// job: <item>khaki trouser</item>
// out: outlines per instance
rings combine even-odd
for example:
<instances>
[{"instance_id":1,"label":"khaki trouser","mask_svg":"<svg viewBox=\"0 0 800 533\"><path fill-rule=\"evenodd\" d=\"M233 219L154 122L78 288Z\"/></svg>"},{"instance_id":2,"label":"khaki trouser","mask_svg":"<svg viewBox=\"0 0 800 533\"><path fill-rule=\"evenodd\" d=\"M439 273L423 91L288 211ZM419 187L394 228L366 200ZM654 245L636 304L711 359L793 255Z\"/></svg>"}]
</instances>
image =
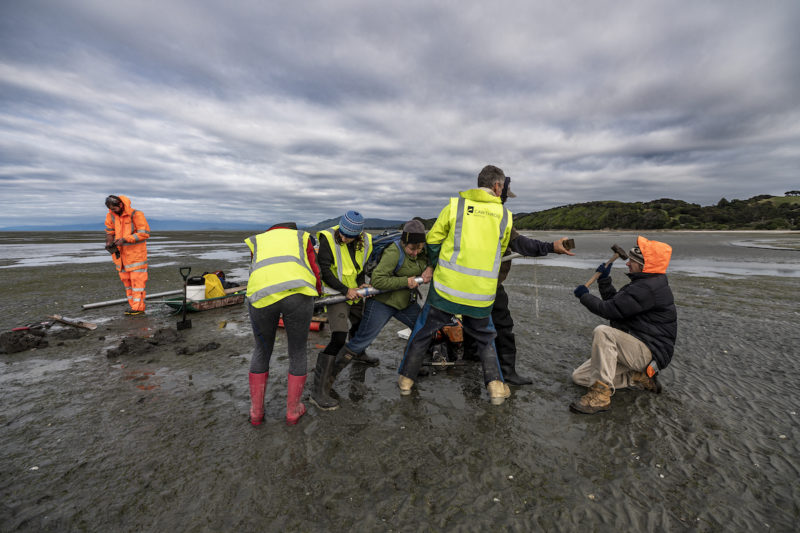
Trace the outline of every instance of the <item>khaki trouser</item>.
<instances>
[{"instance_id":1,"label":"khaki trouser","mask_svg":"<svg viewBox=\"0 0 800 533\"><path fill-rule=\"evenodd\" d=\"M575 383L589 388L598 380L616 389L627 388L630 384L630 374L635 371L643 372L652 360L652 355L649 349L643 342L624 332L606 325L600 325L595 328L593 334L591 359L587 360L573 372L572 378Z\"/></svg>"}]
</instances>

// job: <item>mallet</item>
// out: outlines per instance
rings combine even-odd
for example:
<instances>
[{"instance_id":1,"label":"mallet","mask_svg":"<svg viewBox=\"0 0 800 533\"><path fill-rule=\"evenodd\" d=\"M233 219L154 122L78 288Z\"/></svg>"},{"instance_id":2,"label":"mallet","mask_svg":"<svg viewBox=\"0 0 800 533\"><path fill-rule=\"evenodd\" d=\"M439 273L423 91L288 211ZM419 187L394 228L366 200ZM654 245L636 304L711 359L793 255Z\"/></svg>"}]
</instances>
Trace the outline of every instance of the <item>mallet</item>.
<instances>
[{"instance_id":1,"label":"mallet","mask_svg":"<svg viewBox=\"0 0 800 533\"><path fill-rule=\"evenodd\" d=\"M609 261L605 263L606 268L607 267L614 262L617 258L621 258L627 260L628 256L624 249L617 244L613 244L611 248L614 254ZM585 285L588 289L601 275L601 272L596 272L592 277Z\"/></svg>"}]
</instances>

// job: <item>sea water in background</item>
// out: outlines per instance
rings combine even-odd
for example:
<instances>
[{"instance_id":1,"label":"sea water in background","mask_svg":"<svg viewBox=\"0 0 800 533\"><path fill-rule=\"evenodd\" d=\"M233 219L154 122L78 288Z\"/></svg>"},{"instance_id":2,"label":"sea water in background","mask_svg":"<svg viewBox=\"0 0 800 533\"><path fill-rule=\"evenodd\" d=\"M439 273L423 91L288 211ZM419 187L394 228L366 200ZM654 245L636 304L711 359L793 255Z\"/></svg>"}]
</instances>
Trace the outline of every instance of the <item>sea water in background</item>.
<instances>
[{"instance_id":1,"label":"sea water in background","mask_svg":"<svg viewBox=\"0 0 800 533\"><path fill-rule=\"evenodd\" d=\"M104 249L104 232L0 232L0 285L3 289L0 299L0 331L38 321L51 314L82 317L94 321L122 313L124 306L82 311L83 304L124 298L124 292L108 253ZM668 242L674 248L669 272L703 276L767 276L800 277L800 233L750 232L643 232L649 238ZM249 250L243 241L249 234L237 232L154 232L148 242L149 278L147 285L148 294L183 288L179 267L190 266L194 275L223 269L228 280L247 282ZM592 269L612 256L611 245L616 243L627 250L635 244L636 232L529 232L524 230L524 235L547 242L568 234L576 240L575 257L551 255L542 258L514 260L523 264L537 264L585 270L574 275L576 284L589 277ZM166 312L165 305L149 303L148 312ZM624 268L624 261L618 261L617 268Z\"/></svg>"},{"instance_id":2,"label":"sea water in background","mask_svg":"<svg viewBox=\"0 0 800 533\"><path fill-rule=\"evenodd\" d=\"M82 304L125 298L125 293L109 254L104 248L105 237L103 232L66 232L60 233L10 232L0 234L0 282L4 288L0 301L0 324L4 329L42 320L48 315L80 316L87 320L96 321L112 315L122 315L125 305L100 308L89 311L82 310ZM250 252L243 240L248 234L233 232L154 232L147 242L149 263L147 293L155 293L182 289L183 281L178 269L183 266L191 267L191 276L219 270L224 271L228 280L247 282ZM148 303L148 312L168 312L165 305Z\"/></svg>"}]
</instances>

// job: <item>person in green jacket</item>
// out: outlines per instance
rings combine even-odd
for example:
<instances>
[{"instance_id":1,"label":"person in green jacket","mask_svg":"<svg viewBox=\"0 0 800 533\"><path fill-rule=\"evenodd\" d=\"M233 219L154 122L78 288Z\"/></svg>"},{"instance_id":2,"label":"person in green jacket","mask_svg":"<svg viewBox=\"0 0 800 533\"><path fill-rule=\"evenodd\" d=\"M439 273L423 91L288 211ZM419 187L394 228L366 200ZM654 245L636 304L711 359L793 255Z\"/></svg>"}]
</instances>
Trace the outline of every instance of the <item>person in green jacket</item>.
<instances>
[{"instance_id":1,"label":"person in green jacket","mask_svg":"<svg viewBox=\"0 0 800 533\"><path fill-rule=\"evenodd\" d=\"M331 379L327 385L325 393L329 392L337 376L358 354L363 353L378 335L391 318L395 318L409 328L414 326L421 309L416 300L418 283L415 278L422 277L424 283L430 282L432 275L432 269L428 264L425 242L426 235L424 225L418 220L411 220L404 225L401 238L397 245L389 245L384 251L378 264L372 273L370 282L373 287L386 292L374 296L366 301L362 319L355 334L345 345L337 355Z\"/></svg>"}]
</instances>

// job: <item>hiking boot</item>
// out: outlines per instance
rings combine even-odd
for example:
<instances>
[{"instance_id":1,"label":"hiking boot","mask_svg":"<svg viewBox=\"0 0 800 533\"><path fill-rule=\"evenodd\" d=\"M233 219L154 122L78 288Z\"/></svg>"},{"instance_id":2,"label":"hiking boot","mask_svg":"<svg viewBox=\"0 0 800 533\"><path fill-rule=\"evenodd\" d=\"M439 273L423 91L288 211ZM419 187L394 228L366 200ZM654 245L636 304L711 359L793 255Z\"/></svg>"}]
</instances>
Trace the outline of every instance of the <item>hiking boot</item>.
<instances>
[{"instance_id":1,"label":"hiking boot","mask_svg":"<svg viewBox=\"0 0 800 533\"><path fill-rule=\"evenodd\" d=\"M508 385L499 380L493 380L486 385L490 396L490 400L493 405L500 405L509 397L511 393Z\"/></svg>"},{"instance_id":2,"label":"hiking boot","mask_svg":"<svg viewBox=\"0 0 800 533\"><path fill-rule=\"evenodd\" d=\"M371 357L367 355L366 351L364 351L359 354L355 355L352 360L357 363L359 363L370 366L379 366L379 358Z\"/></svg>"},{"instance_id":3,"label":"hiking boot","mask_svg":"<svg viewBox=\"0 0 800 533\"><path fill-rule=\"evenodd\" d=\"M400 389L400 395L410 395L411 391L414 381L400 374L398 381L398 385Z\"/></svg>"},{"instance_id":4,"label":"hiking boot","mask_svg":"<svg viewBox=\"0 0 800 533\"><path fill-rule=\"evenodd\" d=\"M612 391L610 387L601 381L596 381L585 395L581 397L578 401L571 403L569 407L572 412L584 414L594 414L600 412L608 411L610 407Z\"/></svg>"},{"instance_id":5,"label":"hiking boot","mask_svg":"<svg viewBox=\"0 0 800 533\"><path fill-rule=\"evenodd\" d=\"M655 375L651 378L644 372L633 372L630 377L629 389L650 391L657 394L661 393L662 388Z\"/></svg>"}]
</instances>

